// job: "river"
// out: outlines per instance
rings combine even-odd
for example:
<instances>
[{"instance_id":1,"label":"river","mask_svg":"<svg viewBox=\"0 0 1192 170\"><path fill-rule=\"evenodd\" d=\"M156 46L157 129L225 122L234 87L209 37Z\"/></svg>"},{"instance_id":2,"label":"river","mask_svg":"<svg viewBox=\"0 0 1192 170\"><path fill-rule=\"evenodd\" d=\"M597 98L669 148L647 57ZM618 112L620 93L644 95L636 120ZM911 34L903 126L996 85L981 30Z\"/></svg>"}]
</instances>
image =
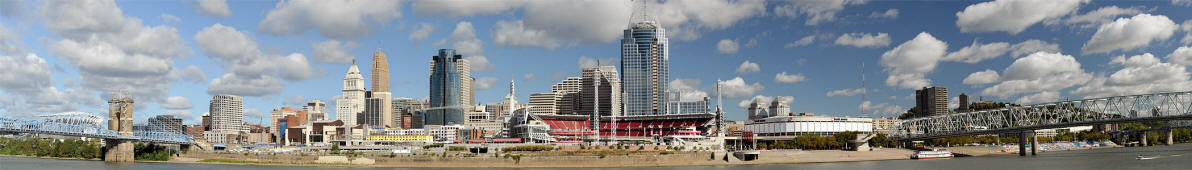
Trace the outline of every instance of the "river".
<instances>
[{"instance_id":1,"label":"river","mask_svg":"<svg viewBox=\"0 0 1192 170\"><path fill-rule=\"evenodd\" d=\"M588 168L595 169L640 170L790 170L813 169L882 169L949 170L953 169L974 170L988 169L993 170L1062 169L1124 169L1128 170L1141 169L1149 170L1192 169L1192 144L1181 144L1173 146L1162 146L1134 148L1119 148L1041 153L1037 156L1020 157L1016 155L1006 155L930 160L899 160L852 162L756 165L710 166L690 167L653 167L631 168ZM59 160L51 159L0 157L0 170L73 170L84 169L93 170L100 169L117 170L221 170L257 169L270 170L304 170L349 169L357 170L370 169L419 169L417 168L349 168L303 167L192 164L158 163L110 164L100 161ZM1134 158L1141 155L1147 157L1156 157L1155 159L1139 160ZM582 168L555 168L569 170ZM472 170L477 168L455 168ZM453 169L451 168L433 168L437 169Z\"/></svg>"}]
</instances>

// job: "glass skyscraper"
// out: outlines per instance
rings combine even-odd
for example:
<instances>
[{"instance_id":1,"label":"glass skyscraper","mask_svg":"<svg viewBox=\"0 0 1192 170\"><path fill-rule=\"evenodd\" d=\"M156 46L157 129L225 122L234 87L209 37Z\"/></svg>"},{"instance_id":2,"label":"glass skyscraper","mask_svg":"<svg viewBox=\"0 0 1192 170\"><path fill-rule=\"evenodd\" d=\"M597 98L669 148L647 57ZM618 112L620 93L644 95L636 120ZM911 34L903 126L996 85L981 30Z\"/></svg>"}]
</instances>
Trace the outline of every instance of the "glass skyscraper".
<instances>
[{"instance_id":1,"label":"glass skyscraper","mask_svg":"<svg viewBox=\"0 0 1192 170\"><path fill-rule=\"evenodd\" d=\"M424 114L425 125L439 125L460 124L464 123L464 115L463 106L461 106L461 88L460 75L457 68L457 63L463 60L461 55L456 54L455 50L449 49L440 49L437 56L434 56L432 60L432 71L430 77L430 107Z\"/></svg>"},{"instance_id":2,"label":"glass skyscraper","mask_svg":"<svg viewBox=\"0 0 1192 170\"><path fill-rule=\"evenodd\" d=\"M623 96L623 115L629 116L642 115L655 115L666 114L669 100L667 91L669 76L668 77L669 67L668 42L665 31L654 19L644 14L644 11L638 11L639 15L635 15L628 27L624 32L624 36L621 42L621 76Z\"/></svg>"}]
</instances>

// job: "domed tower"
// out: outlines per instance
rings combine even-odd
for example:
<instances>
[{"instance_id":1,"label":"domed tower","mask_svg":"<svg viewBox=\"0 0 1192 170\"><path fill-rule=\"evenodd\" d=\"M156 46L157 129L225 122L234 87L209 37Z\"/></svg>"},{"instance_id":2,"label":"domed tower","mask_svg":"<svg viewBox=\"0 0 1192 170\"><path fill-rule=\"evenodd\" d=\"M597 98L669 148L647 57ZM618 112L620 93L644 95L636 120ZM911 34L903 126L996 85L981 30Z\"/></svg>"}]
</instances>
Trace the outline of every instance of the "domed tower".
<instances>
[{"instance_id":1,"label":"domed tower","mask_svg":"<svg viewBox=\"0 0 1192 170\"><path fill-rule=\"evenodd\" d=\"M345 76L344 81L344 85L342 91L342 96L340 99L336 99L336 119L343 121L345 126L352 127L356 126L356 115L364 110L365 91L364 87L364 80L356 64L356 60L353 59L353 62Z\"/></svg>"}]
</instances>

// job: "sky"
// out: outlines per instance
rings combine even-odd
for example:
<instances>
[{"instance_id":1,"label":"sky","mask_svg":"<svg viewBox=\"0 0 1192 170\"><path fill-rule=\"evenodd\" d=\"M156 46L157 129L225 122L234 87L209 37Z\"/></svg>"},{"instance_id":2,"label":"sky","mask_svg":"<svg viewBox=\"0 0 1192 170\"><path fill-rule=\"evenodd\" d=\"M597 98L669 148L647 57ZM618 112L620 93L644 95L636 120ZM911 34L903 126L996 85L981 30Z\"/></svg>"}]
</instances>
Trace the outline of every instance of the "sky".
<instances>
[{"instance_id":1,"label":"sky","mask_svg":"<svg viewBox=\"0 0 1192 170\"><path fill-rule=\"evenodd\" d=\"M0 115L19 117L74 111L106 115L106 101L117 92L130 94L136 101L135 122L165 114L183 117L186 124L197 124L214 94L230 94L243 96L247 122L257 123L275 107L298 107L314 98L328 103L328 116L334 116L334 99L341 94L343 78L354 58L370 82L371 53L379 50L388 56L391 90L395 97L424 98L428 95L428 62L438 49L456 49L472 63L478 103L499 102L508 92L509 81L517 81L517 99L527 101L530 93L550 92L550 86L569 76L580 76L580 67L619 64L619 41L640 1L597 0L585 1L464 0L362 1L358 0L226 1L0 0ZM1192 90L1188 65L1192 65L1192 0L1108 1L1072 0L916 1L818 0L768 1L744 0L662 1L646 0L644 10L664 27L670 40L670 89L684 92L684 98L714 97L716 80L723 80L723 104L728 120L744 120L747 103L756 99L766 103L780 96L794 111L836 116L892 117L914 106L913 90L927 86L947 86L953 109L960 93L985 100L1030 104L1109 96Z\"/></svg>"}]
</instances>

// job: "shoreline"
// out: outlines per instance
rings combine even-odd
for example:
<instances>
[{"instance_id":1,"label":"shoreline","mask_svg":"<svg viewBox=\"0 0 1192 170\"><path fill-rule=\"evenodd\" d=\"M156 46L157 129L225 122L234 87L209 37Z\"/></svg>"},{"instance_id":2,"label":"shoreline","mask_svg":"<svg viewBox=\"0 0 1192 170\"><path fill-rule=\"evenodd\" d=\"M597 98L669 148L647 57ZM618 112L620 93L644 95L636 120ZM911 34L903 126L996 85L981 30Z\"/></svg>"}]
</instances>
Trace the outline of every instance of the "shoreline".
<instances>
[{"instance_id":1,"label":"shoreline","mask_svg":"<svg viewBox=\"0 0 1192 170\"><path fill-rule=\"evenodd\" d=\"M776 164L850 162L909 159L909 154L914 151L903 149L881 149L872 151L859 152L855 151L825 150L781 150L763 151L759 159L752 161L740 161L730 156L730 161L723 160L727 153L723 152L686 152L663 155L655 154L628 154L610 155L604 158L592 155L563 155L559 152L547 153L519 153L525 156L519 162L512 159L494 157L489 154L484 154L471 157L435 157L402 155L395 158L371 156L355 157L375 160L374 164L363 165L346 163L336 164L313 163L318 156L310 156L295 158L291 155L253 155L231 154L187 154L170 160L164 163L181 163L204 164L273 166L336 167L393 168L407 167L412 168L463 168L476 167L499 168L601 168L624 167L675 167L698 166L753 165ZM208 162L199 162L208 159L218 159L240 161L245 161L248 163ZM561 164L557 162L570 162L570 164ZM711 158L712 154L716 154L716 159Z\"/></svg>"},{"instance_id":2,"label":"shoreline","mask_svg":"<svg viewBox=\"0 0 1192 170\"><path fill-rule=\"evenodd\" d=\"M894 160L908 160L912 150L895 148L884 148L871 151L810 150L776 150L762 151L759 159L752 161L740 161L730 157L730 161L724 161L725 152L683 152L665 155L636 153L627 155L610 155L604 158L593 155L563 155L559 152L536 153L532 152L514 153L526 156L518 162L508 158L495 157L490 154L482 154L469 157L443 157L419 155L403 155L393 158L377 155L358 156L353 158L367 158L376 162L372 164L331 163L317 163L318 155L302 156L289 154L267 155L220 153L192 153L174 157L167 161L134 161L142 163L212 164L217 165L266 166L359 168L610 168L633 167L689 167L712 166L754 165L856 162ZM961 146L957 147L940 147L957 153L974 157L985 156L1011 155L1016 152L1003 152L996 147L980 146ZM0 157L10 157L67 160L102 161L101 159L56 158L52 157L35 157L20 155L0 155ZM1111 146L1073 149L1040 151L1041 152L1055 152L1115 148L1123 146ZM209 159L218 159L232 161L242 161L245 163L225 162L200 162ZM712 153L716 154L717 159L710 159ZM568 162L571 164L559 164L559 162Z\"/></svg>"}]
</instances>

